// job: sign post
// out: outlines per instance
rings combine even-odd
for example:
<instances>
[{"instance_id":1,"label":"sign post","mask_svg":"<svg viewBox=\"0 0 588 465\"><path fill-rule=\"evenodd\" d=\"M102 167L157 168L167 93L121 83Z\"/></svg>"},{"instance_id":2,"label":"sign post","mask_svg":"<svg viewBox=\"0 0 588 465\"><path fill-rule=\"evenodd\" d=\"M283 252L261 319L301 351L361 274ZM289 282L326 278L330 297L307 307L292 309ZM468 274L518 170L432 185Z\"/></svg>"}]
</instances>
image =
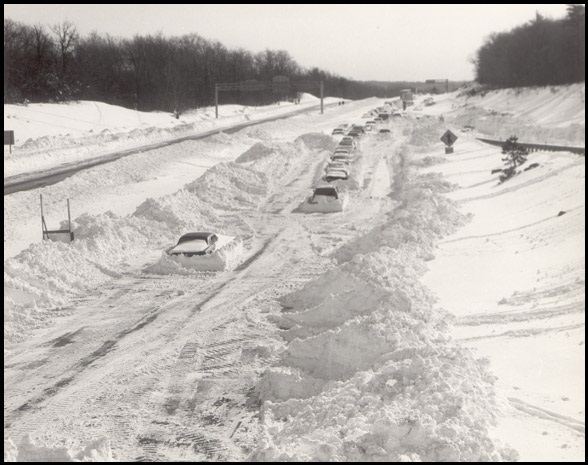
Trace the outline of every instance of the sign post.
<instances>
[{"instance_id":1,"label":"sign post","mask_svg":"<svg viewBox=\"0 0 588 465\"><path fill-rule=\"evenodd\" d=\"M9 145L9 153L11 153L11 146L14 145L14 131L12 130L5 130L4 133L4 145Z\"/></svg>"},{"instance_id":2,"label":"sign post","mask_svg":"<svg viewBox=\"0 0 588 465\"><path fill-rule=\"evenodd\" d=\"M457 139L458 138L454 133L449 130L448 130L441 136L440 140L446 145L445 149L445 153L448 154L453 153L453 145Z\"/></svg>"}]
</instances>

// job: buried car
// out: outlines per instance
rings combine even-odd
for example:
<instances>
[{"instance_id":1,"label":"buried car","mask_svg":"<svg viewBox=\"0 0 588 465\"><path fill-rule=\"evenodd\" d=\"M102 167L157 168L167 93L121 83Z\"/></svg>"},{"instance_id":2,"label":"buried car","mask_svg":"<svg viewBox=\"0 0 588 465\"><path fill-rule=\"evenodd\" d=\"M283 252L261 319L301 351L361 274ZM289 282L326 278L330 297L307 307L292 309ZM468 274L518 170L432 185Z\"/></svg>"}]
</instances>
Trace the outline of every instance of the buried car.
<instances>
[{"instance_id":1,"label":"buried car","mask_svg":"<svg viewBox=\"0 0 588 465\"><path fill-rule=\"evenodd\" d=\"M349 176L348 171L341 169L336 168L332 168L327 170L325 174L324 179L328 182L339 180L347 180Z\"/></svg>"},{"instance_id":2,"label":"buried car","mask_svg":"<svg viewBox=\"0 0 588 465\"><path fill-rule=\"evenodd\" d=\"M180 237L176 245L165 250L165 256L182 267L196 269L202 271L220 271L232 266L232 261L241 252L242 244L235 237L218 234L210 232L192 232L184 234Z\"/></svg>"},{"instance_id":3,"label":"buried car","mask_svg":"<svg viewBox=\"0 0 588 465\"><path fill-rule=\"evenodd\" d=\"M189 257L196 255L211 255L216 249L216 245L219 239L217 234L206 232L192 232L182 235L175 246L167 250L168 255L183 255Z\"/></svg>"},{"instance_id":4,"label":"buried car","mask_svg":"<svg viewBox=\"0 0 588 465\"><path fill-rule=\"evenodd\" d=\"M312 213L316 212L327 213L339 212L343 211L347 202L347 197L340 194L334 186L324 186L315 188L312 195L306 199L304 203L299 207L299 211L307 213Z\"/></svg>"}]
</instances>

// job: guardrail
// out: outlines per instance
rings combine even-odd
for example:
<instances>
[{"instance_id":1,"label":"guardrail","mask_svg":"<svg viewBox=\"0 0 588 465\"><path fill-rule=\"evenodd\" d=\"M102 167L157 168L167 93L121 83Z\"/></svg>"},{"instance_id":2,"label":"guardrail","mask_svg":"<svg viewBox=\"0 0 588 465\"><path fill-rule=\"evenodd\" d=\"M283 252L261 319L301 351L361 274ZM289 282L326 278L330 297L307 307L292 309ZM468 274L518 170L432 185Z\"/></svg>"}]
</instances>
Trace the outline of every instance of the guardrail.
<instances>
[{"instance_id":1,"label":"guardrail","mask_svg":"<svg viewBox=\"0 0 588 465\"><path fill-rule=\"evenodd\" d=\"M543 144L539 144L518 142L518 144L524 147L530 151L566 151L581 155L585 155L585 147L577 147L563 146ZM505 141L496 140L483 138L478 138L476 139L491 145L502 147L504 145Z\"/></svg>"}]
</instances>

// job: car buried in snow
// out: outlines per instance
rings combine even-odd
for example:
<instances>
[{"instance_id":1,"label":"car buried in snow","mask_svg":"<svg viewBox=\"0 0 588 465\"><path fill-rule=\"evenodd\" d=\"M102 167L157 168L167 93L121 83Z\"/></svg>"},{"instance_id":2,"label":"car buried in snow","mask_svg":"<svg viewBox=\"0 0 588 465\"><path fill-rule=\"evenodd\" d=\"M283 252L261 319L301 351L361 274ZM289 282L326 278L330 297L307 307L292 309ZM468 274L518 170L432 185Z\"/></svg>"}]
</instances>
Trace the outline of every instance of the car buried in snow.
<instances>
[{"instance_id":1,"label":"car buried in snow","mask_svg":"<svg viewBox=\"0 0 588 465\"><path fill-rule=\"evenodd\" d=\"M390 129L384 128L379 130L379 134L389 134L391 132Z\"/></svg>"},{"instance_id":2,"label":"car buried in snow","mask_svg":"<svg viewBox=\"0 0 588 465\"><path fill-rule=\"evenodd\" d=\"M170 248L166 251L168 255L177 256L182 255L188 257L209 255L215 252L218 241L218 235L210 232L191 232L181 236L176 246Z\"/></svg>"},{"instance_id":3,"label":"car buried in snow","mask_svg":"<svg viewBox=\"0 0 588 465\"><path fill-rule=\"evenodd\" d=\"M331 134L334 135L344 135L345 133L343 128L334 128Z\"/></svg>"},{"instance_id":4,"label":"car buried in snow","mask_svg":"<svg viewBox=\"0 0 588 465\"><path fill-rule=\"evenodd\" d=\"M339 155L335 155L330 158L329 163L329 164L334 163L338 163L342 165L344 165L348 167L351 165L352 161L351 157Z\"/></svg>"},{"instance_id":5,"label":"car buried in snow","mask_svg":"<svg viewBox=\"0 0 588 465\"><path fill-rule=\"evenodd\" d=\"M357 145L355 140L351 137L349 136L345 136L341 141L339 144L339 146L347 147L356 148Z\"/></svg>"},{"instance_id":6,"label":"car buried in snow","mask_svg":"<svg viewBox=\"0 0 588 465\"><path fill-rule=\"evenodd\" d=\"M327 182L330 182L338 180L347 180L348 178L348 171L347 171L343 169L333 168L326 171L324 178Z\"/></svg>"},{"instance_id":7,"label":"car buried in snow","mask_svg":"<svg viewBox=\"0 0 588 465\"><path fill-rule=\"evenodd\" d=\"M210 232L190 232L181 236L176 245L169 248L165 251L166 255L172 260L187 268L194 268L204 271L208 270L215 271L225 269L226 265L226 253L238 246L238 242L235 237L218 234Z\"/></svg>"},{"instance_id":8,"label":"car buried in snow","mask_svg":"<svg viewBox=\"0 0 588 465\"><path fill-rule=\"evenodd\" d=\"M346 171L348 175L349 173L349 163L348 163L344 161L336 160L328 163L325 168L325 172L329 171L330 170L341 170Z\"/></svg>"},{"instance_id":9,"label":"car buried in snow","mask_svg":"<svg viewBox=\"0 0 588 465\"><path fill-rule=\"evenodd\" d=\"M340 194L334 186L324 186L315 188L312 195L306 199L306 201L301 205L300 210L301 212L310 213L328 213L341 212L345 208L347 197Z\"/></svg>"}]
</instances>

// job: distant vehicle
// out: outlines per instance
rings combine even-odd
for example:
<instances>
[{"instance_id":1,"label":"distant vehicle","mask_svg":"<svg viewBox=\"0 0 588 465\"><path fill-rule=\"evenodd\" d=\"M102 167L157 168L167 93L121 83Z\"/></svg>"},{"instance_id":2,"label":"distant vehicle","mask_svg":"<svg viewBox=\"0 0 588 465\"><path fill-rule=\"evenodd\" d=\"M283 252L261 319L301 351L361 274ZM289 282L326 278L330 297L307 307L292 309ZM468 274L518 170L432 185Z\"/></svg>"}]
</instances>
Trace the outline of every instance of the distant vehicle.
<instances>
[{"instance_id":1,"label":"distant vehicle","mask_svg":"<svg viewBox=\"0 0 588 465\"><path fill-rule=\"evenodd\" d=\"M337 160L338 161L333 161L329 162L325 168L325 172L335 169L343 170L349 173L350 167L349 168L349 163L343 161Z\"/></svg>"},{"instance_id":2,"label":"distant vehicle","mask_svg":"<svg viewBox=\"0 0 588 465\"><path fill-rule=\"evenodd\" d=\"M400 92L400 96L401 100L405 106L408 106L413 105L414 101L413 96L412 89L402 89Z\"/></svg>"},{"instance_id":3,"label":"distant vehicle","mask_svg":"<svg viewBox=\"0 0 588 465\"><path fill-rule=\"evenodd\" d=\"M331 162L338 162L342 163L349 164L353 161L353 158L346 154L335 154L330 157Z\"/></svg>"},{"instance_id":4,"label":"distant vehicle","mask_svg":"<svg viewBox=\"0 0 588 465\"><path fill-rule=\"evenodd\" d=\"M353 158L352 153L352 151L346 151L338 149L331 155L331 158L335 156L343 156L349 158Z\"/></svg>"},{"instance_id":5,"label":"distant vehicle","mask_svg":"<svg viewBox=\"0 0 588 465\"><path fill-rule=\"evenodd\" d=\"M391 132L390 129L383 128L385 129L379 129L379 134L387 134Z\"/></svg>"},{"instance_id":6,"label":"distant vehicle","mask_svg":"<svg viewBox=\"0 0 588 465\"><path fill-rule=\"evenodd\" d=\"M328 182L330 182L338 180L347 180L348 178L348 172L344 170L340 169L331 169L326 172L324 179Z\"/></svg>"},{"instance_id":7,"label":"distant vehicle","mask_svg":"<svg viewBox=\"0 0 588 465\"><path fill-rule=\"evenodd\" d=\"M315 187L312 195L308 198L300 210L306 212L321 212L326 213L343 211L346 202L346 198L340 195L334 186Z\"/></svg>"},{"instance_id":8,"label":"distant vehicle","mask_svg":"<svg viewBox=\"0 0 588 465\"><path fill-rule=\"evenodd\" d=\"M423 100L425 101L423 102L425 105L426 106L431 106L435 104L433 97L429 97Z\"/></svg>"},{"instance_id":9,"label":"distant vehicle","mask_svg":"<svg viewBox=\"0 0 588 465\"><path fill-rule=\"evenodd\" d=\"M464 125L462 129L462 132L470 132L474 130L475 129L474 126L470 125Z\"/></svg>"},{"instance_id":10,"label":"distant vehicle","mask_svg":"<svg viewBox=\"0 0 588 465\"><path fill-rule=\"evenodd\" d=\"M349 136L344 136L339 145L342 146L347 146L355 148L356 147L356 143L354 139L353 138Z\"/></svg>"},{"instance_id":11,"label":"distant vehicle","mask_svg":"<svg viewBox=\"0 0 588 465\"><path fill-rule=\"evenodd\" d=\"M402 115L400 111L395 111L392 113L392 117L395 118L402 117Z\"/></svg>"},{"instance_id":12,"label":"distant vehicle","mask_svg":"<svg viewBox=\"0 0 588 465\"><path fill-rule=\"evenodd\" d=\"M345 133L343 129L341 128L336 128L332 130L332 135L344 135Z\"/></svg>"}]
</instances>

